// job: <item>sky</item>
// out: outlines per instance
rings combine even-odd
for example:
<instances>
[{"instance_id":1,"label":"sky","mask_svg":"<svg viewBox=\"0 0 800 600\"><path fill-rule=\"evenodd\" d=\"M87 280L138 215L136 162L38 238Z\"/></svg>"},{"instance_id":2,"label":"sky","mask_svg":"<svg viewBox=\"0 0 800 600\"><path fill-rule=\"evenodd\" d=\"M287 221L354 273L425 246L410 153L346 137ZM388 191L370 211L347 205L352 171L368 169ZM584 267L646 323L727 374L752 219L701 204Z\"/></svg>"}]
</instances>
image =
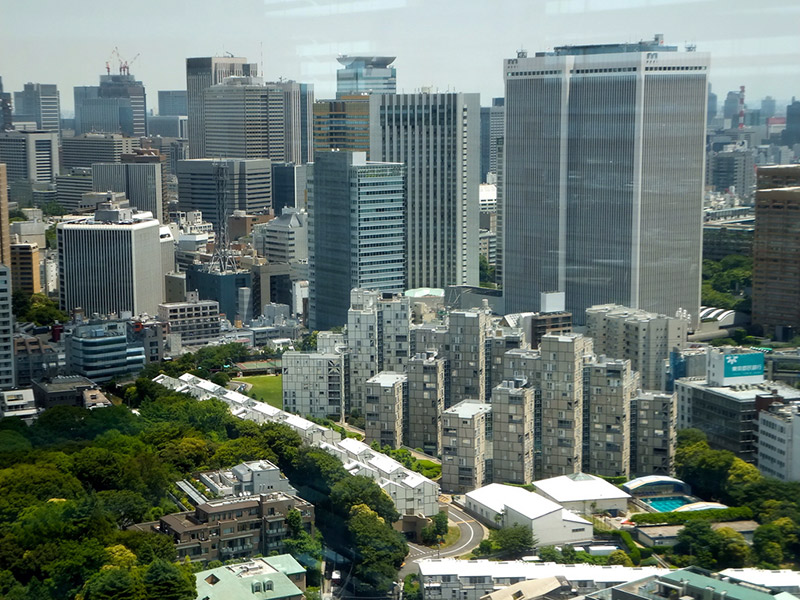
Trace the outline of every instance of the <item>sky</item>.
<instances>
[{"instance_id":1,"label":"sky","mask_svg":"<svg viewBox=\"0 0 800 600\"><path fill-rule=\"evenodd\" d=\"M0 72L6 92L20 90L26 81L58 84L64 113L73 111L73 86L96 85L115 47L123 58L131 62L130 72L146 85L149 108L157 109L157 90L185 89L185 57L218 56L228 52L257 63L268 81L281 77L314 84L317 99L334 96L338 54L396 55L398 91L411 92L425 85L441 91L480 92L482 105L489 105L491 97L503 95L502 61L524 48L530 53L568 44L634 42L662 32L666 44L684 47L687 43L711 54L710 82L721 103L727 91L746 85L746 104L757 109L763 96L772 95L783 105L800 93L800 0L135 0L0 0Z\"/></svg>"}]
</instances>

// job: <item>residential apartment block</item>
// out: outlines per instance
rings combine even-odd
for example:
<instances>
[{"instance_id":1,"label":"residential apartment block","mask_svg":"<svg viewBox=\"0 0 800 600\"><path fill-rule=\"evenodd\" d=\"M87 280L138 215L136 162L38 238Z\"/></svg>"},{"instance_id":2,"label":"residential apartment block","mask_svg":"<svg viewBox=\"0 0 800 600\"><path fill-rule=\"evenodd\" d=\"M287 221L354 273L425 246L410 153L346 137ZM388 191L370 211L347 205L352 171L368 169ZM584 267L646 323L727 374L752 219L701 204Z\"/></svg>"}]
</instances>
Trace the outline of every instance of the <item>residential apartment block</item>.
<instances>
[{"instance_id":1,"label":"residential apartment block","mask_svg":"<svg viewBox=\"0 0 800 600\"><path fill-rule=\"evenodd\" d=\"M535 391L529 387L523 387L520 381L504 381L492 390L491 398L492 434L492 480L496 482L523 484L529 484L533 482L534 436L534 405Z\"/></svg>"},{"instance_id":2,"label":"residential apartment block","mask_svg":"<svg viewBox=\"0 0 800 600\"><path fill-rule=\"evenodd\" d=\"M286 410L303 416L307 415L319 419L332 418L336 420L342 418L346 396L346 386L347 378L346 355L341 353L304 353L291 351L283 353L282 362L283 405Z\"/></svg>"},{"instance_id":3,"label":"residential apartment block","mask_svg":"<svg viewBox=\"0 0 800 600\"><path fill-rule=\"evenodd\" d=\"M407 430L405 444L413 449L421 448L425 453L436 455L441 452L442 442L442 414L445 409L446 383L446 360L438 356L436 352L431 351L414 355L408 361L408 401L406 413Z\"/></svg>"},{"instance_id":4,"label":"residential apartment block","mask_svg":"<svg viewBox=\"0 0 800 600\"><path fill-rule=\"evenodd\" d=\"M407 402L408 390L408 378L406 374L389 371L382 371L366 381L366 395L364 412L365 422L365 441L369 443L376 441L383 447L398 448L403 445L404 419L404 407Z\"/></svg>"},{"instance_id":5,"label":"residential apartment block","mask_svg":"<svg viewBox=\"0 0 800 600\"><path fill-rule=\"evenodd\" d=\"M491 448L486 439L487 420L491 419L491 405L475 400L464 400L445 410L442 417L442 472L441 485L444 491L459 494L464 494L485 484L486 470L487 447Z\"/></svg>"}]
</instances>

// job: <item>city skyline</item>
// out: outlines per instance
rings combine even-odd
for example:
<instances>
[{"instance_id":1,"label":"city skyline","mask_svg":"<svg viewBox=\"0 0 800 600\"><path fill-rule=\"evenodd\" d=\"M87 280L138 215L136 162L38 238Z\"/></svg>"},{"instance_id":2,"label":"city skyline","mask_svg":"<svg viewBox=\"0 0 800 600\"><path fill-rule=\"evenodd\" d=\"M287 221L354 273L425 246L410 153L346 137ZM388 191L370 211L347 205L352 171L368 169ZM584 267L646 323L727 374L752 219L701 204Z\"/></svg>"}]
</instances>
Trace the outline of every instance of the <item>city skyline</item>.
<instances>
[{"instance_id":1,"label":"city skyline","mask_svg":"<svg viewBox=\"0 0 800 600\"><path fill-rule=\"evenodd\" d=\"M800 66L792 59L800 49L800 37L791 14L800 15L800 5L784 0L768 0L756 6L743 0L630 0L610 2L550 0L533 3L510 0L498 3L444 1L424 8L420 0L373 0L366 2L324 0L288 3L283 0L240 0L225 8L234 27L222 28L212 3L160 3L145 1L139 10L126 13L125 32L112 29L107 4L88 0L81 11L68 11L62 3L46 0L34 3L12 2L3 8L8 23L38 23L37 28L12 30L0 38L0 68L7 91L21 90L26 82L55 83L61 92L64 114L73 112L71 87L95 84L114 48L131 63L130 72L147 87L154 101L157 91L185 88L185 57L233 54L257 63L266 81L282 77L315 84L316 98L335 97L338 54L397 55L397 90L409 93L425 85L441 91L479 92L484 106L503 92L502 59L512 57L521 46L531 52L548 50L557 45L635 41L660 33L676 45L694 44L712 56L710 83L718 95L745 85L751 107L767 94L777 98L779 109L796 93L791 84L800 78ZM88 38L75 37L76 30L95 32ZM48 13L52 18L40 24L38 16ZM59 60L53 60L52 48L59 47ZM117 71L117 59L111 60L112 73Z\"/></svg>"}]
</instances>

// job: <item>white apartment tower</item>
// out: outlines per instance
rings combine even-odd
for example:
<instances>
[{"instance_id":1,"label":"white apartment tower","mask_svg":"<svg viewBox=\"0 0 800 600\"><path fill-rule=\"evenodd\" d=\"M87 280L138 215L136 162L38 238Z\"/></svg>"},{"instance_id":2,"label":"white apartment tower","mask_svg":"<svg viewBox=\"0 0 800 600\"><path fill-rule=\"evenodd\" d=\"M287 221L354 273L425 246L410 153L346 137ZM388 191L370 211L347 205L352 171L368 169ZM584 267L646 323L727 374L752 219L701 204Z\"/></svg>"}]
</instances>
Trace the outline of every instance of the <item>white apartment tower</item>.
<instances>
[{"instance_id":1,"label":"white apartment tower","mask_svg":"<svg viewBox=\"0 0 800 600\"><path fill-rule=\"evenodd\" d=\"M681 54L658 34L654 40L630 44L566 46L530 57L524 52L504 63L506 123L504 142L503 272L506 309L510 312L537 310L540 292L555 290L566 292L566 306L580 326L587 307L612 302L669 315L683 308L697 324L700 300L702 217L709 54L690 51Z\"/></svg>"},{"instance_id":2,"label":"white apartment tower","mask_svg":"<svg viewBox=\"0 0 800 600\"><path fill-rule=\"evenodd\" d=\"M478 243L479 221L478 189L480 181L480 107L478 94L450 93L418 93L414 94L374 94L370 96L370 157L375 160L405 163L407 172L407 222L408 288L443 287L450 285L478 285Z\"/></svg>"}]
</instances>

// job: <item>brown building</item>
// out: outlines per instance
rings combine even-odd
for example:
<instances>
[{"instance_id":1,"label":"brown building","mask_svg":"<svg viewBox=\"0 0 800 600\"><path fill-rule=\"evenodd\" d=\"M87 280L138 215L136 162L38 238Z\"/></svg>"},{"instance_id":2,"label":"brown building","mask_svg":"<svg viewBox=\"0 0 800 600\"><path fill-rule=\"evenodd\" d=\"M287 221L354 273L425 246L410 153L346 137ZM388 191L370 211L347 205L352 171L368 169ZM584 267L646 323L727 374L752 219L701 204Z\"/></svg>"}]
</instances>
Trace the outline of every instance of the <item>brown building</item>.
<instances>
[{"instance_id":1,"label":"brown building","mask_svg":"<svg viewBox=\"0 0 800 600\"><path fill-rule=\"evenodd\" d=\"M773 334L780 339L791 339L800 329L800 165L783 165L758 168L758 188L756 194L753 278L752 319L754 324L763 327L765 333Z\"/></svg>"},{"instance_id":2,"label":"brown building","mask_svg":"<svg viewBox=\"0 0 800 600\"><path fill-rule=\"evenodd\" d=\"M14 291L20 290L28 294L39 293L43 291L41 283L40 272L40 261L39 248L36 243L15 243L10 245L10 260L12 287Z\"/></svg>"},{"instance_id":3,"label":"brown building","mask_svg":"<svg viewBox=\"0 0 800 600\"><path fill-rule=\"evenodd\" d=\"M7 169L6 164L0 162L0 264L4 264L10 266L11 259L10 254L9 205L7 182Z\"/></svg>"},{"instance_id":4,"label":"brown building","mask_svg":"<svg viewBox=\"0 0 800 600\"><path fill-rule=\"evenodd\" d=\"M335 100L320 100L315 102L313 107L314 117L313 125L314 151L327 151L337 149L349 151L365 151L369 160L370 144L370 118L369 95L344 96Z\"/></svg>"},{"instance_id":5,"label":"brown building","mask_svg":"<svg viewBox=\"0 0 800 600\"><path fill-rule=\"evenodd\" d=\"M59 354L53 346L44 342L39 337L24 335L19 335L14 338L15 367L17 379L17 385L21 387L28 387L33 382L57 376L65 367L65 359L63 353Z\"/></svg>"},{"instance_id":6,"label":"brown building","mask_svg":"<svg viewBox=\"0 0 800 600\"><path fill-rule=\"evenodd\" d=\"M304 527L313 534L314 506L297 497L280 492L272 493L210 501L197 506L195 510L165 515L158 522L134 526L139 529L147 529L170 535L176 544L177 555L181 559L187 556L194 561L227 560L283 552L283 540L288 537L287 514L293 509L300 511Z\"/></svg>"}]
</instances>

